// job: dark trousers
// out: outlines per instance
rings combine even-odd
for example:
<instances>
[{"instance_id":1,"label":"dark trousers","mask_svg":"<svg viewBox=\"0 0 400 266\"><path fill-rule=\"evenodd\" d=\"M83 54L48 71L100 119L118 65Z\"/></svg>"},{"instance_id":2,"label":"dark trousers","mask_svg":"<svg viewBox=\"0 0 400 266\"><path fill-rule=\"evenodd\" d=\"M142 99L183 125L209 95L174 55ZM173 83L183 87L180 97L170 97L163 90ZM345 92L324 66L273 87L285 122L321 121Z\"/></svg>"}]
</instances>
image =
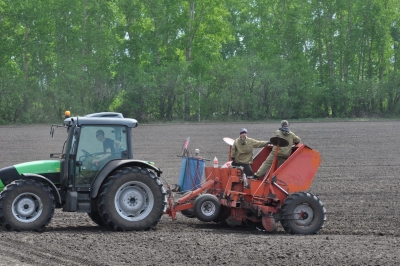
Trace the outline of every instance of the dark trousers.
<instances>
[{"instance_id":1,"label":"dark trousers","mask_svg":"<svg viewBox=\"0 0 400 266\"><path fill-rule=\"evenodd\" d=\"M244 169L243 170L247 177L248 176L253 176L254 174L253 172L250 164L244 164L232 162L231 166L237 166L235 167L242 166Z\"/></svg>"}]
</instances>

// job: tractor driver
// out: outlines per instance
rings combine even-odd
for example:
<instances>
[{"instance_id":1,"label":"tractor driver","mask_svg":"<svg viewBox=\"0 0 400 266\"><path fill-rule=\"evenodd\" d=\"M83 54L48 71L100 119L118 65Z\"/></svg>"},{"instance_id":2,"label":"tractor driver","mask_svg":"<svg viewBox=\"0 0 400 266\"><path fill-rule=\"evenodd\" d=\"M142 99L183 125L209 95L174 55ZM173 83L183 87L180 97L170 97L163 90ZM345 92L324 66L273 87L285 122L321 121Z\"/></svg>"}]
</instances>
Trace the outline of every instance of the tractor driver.
<instances>
[{"instance_id":1,"label":"tractor driver","mask_svg":"<svg viewBox=\"0 0 400 266\"><path fill-rule=\"evenodd\" d=\"M105 153L102 157L92 160L92 164L97 166L99 165L103 165L108 162L109 158L111 159L113 154L115 154L115 145L114 140L113 140L109 138L105 138L105 134L103 130L97 130L96 134L96 138L101 142L103 143L103 152Z\"/></svg>"},{"instance_id":2,"label":"tractor driver","mask_svg":"<svg viewBox=\"0 0 400 266\"><path fill-rule=\"evenodd\" d=\"M275 137L279 137L284 139L288 141L289 145L285 147L279 147L279 150L277 156L278 163L278 167L285 162L290 155L293 144L298 144L302 140L289 129L289 122L286 120L281 120L281 127L275 133ZM260 167L254 176L254 179L257 179L259 177L263 177L267 172L272 165L273 160L276 148L275 145L269 155Z\"/></svg>"}]
</instances>

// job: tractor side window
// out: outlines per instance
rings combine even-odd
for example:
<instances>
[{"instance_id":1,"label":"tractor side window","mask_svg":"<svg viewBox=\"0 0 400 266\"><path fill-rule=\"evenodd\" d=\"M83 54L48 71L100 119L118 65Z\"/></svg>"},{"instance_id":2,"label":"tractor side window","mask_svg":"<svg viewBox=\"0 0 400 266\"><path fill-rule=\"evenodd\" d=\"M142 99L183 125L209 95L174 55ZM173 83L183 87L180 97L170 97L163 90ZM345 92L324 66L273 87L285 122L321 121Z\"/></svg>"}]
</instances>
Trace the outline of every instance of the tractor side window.
<instances>
[{"instance_id":1,"label":"tractor side window","mask_svg":"<svg viewBox=\"0 0 400 266\"><path fill-rule=\"evenodd\" d=\"M84 126L81 128L77 153L77 161L79 161L77 171L79 171L80 181L77 178L77 185L90 185L98 173L109 161L117 159L126 158L127 153L126 149L127 145L126 127L122 126L106 126L102 125L100 126L93 125L89 126Z\"/></svg>"}]
</instances>

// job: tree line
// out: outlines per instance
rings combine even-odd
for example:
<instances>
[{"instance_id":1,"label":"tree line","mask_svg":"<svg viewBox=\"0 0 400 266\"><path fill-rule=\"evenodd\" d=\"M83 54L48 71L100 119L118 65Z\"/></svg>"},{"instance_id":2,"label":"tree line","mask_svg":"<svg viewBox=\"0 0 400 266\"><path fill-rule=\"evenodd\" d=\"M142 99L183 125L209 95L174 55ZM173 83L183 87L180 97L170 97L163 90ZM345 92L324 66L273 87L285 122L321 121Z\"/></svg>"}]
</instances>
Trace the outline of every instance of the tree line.
<instances>
[{"instance_id":1,"label":"tree line","mask_svg":"<svg viewBox=\"0 0 400 266\"><path fill-rule=\"evenodd\" d=\"M60 120L65 110L70 110L74 116L103 111L115 111L143 122L158 121L189 121L285 119L333 117L399 117L400 110L400 2L396 0L268 0L241 1L237 0L17 0L0 0L0 123L36 123Z\"/></svg>"}]
</instances>

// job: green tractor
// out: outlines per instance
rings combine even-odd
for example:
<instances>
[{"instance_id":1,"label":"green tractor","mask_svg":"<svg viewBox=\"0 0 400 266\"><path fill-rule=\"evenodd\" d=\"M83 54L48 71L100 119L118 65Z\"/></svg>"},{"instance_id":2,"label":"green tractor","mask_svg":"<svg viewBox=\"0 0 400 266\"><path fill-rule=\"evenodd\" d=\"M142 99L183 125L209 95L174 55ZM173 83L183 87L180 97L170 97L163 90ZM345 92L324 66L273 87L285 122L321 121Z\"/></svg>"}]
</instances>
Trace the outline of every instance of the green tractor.
<instances>
[{"instance_id":1,"label":"green tractor","mask_svg":"<svg viewBox=\"0 0 400 266\"><path fill-rule=\"evenodd\" d=\"M161 169L156 167L150 162L133 159L133 155L131 137L132 129L138 126L136 119L124 118L121 113L106 112L87 115L83 117L69 117L68 110L63 125L51 125L51 132L52 137L56 127L67 127L68 136L61 154L50 154L51 160L36 161L18 164L0 169L0 223L3 228L12 231L42 231L50 222L54 214L55 208L61 208L66 212L86 212L95 223L118 231L145 230L152 228L160 221L167 205L166 191L160 181Z\"/></svg>"}]
</instances>

